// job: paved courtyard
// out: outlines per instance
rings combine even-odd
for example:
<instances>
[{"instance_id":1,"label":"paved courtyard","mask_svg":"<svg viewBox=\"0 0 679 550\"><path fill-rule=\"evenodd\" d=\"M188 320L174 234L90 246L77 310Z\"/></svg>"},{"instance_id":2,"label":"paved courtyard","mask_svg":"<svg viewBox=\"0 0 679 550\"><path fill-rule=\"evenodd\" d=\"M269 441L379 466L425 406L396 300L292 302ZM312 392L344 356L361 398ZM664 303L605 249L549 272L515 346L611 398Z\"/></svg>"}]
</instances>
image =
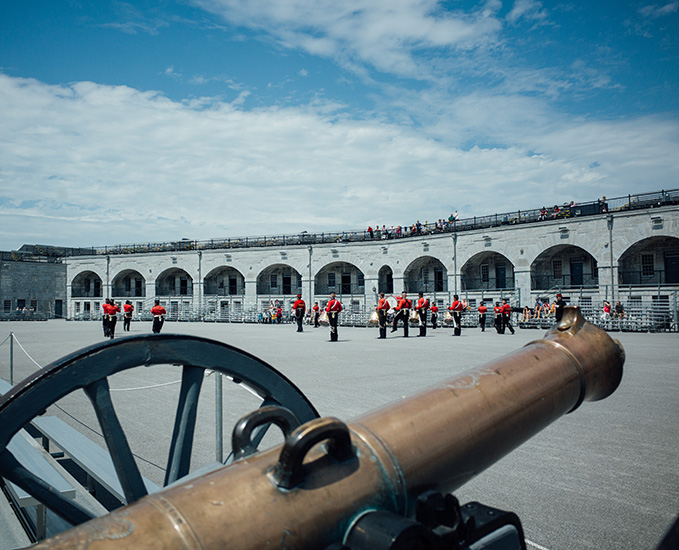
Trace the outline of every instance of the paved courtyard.
<instances>
[{"instance_id":1,"label":"paved courtyard","mask_svg":"<svg viewBox=\"0 0 679 550\"><path fill-rule=\"evenodd\" d=\"M561 419L456 492L462 502L474 500L516 512L522 520L530 548L557 550L634 550L654 548L679 511L679 395L679 337L674 334L611 333L624 345L627 357L622 384L612 396L600 402L583 404L577 411ZM378 329L340 328L338 344L328 343L328 328L307 328L299 335L291 325L253 325L197 323L167 323L163 332L196 335L225 342L245 350L271 364L299 387L322 414L347 420L510 352L543 335L543 330L518 330L515 336L469 329L459 338L452 338L450 329L429 330L427 338L403 338L392 333L386 341L376 339ZM169 365L124 372L111 379L115 404L144 474L160 484L171 430L172 406L176 402L178 369ZM99 323L91 322L0 322L0 343L13 331L17 339L14 349L14 378L15 384L38 368L88 345L104 341ZM214 376L208 376L201 397L200 423L194 448L195 465L215 460ZM100 443L101 439L87 427L99 430L90 406L81 394L66 397L49 410ZM228 441L233 421L260 404L255 397L233 384L226 384L224 418ZM9 380L9 342L0 345L0 377ZM150 323L134 322L130 334L150 333Z\"/></svg>"}]
</instances>

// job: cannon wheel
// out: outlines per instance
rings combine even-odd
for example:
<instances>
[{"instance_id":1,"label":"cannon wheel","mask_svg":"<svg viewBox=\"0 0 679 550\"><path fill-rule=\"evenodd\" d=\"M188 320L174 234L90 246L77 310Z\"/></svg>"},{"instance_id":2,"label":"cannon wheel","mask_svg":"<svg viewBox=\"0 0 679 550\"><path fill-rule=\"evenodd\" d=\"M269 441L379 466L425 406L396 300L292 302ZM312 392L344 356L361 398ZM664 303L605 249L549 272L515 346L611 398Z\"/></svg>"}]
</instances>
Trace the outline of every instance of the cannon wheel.
<instances>
[{"instance_id":1,"label":"cannon wheel","mask_svg":"<svg viewBox=\"0 0 679 550\"><path fill-rule=\"evenodd\" d=\"M90 346L56 361L27 378L0 399L0 475L13 482L72 525L77 525L93 518L92 514L77 503L61 495L19 463L7 448L13 436L58 400L78 389L83 389L91 401L128 504L146 495L147 490L111 400L108 377L130 368L163 364L181 365L182 369L181 383L167 465L164 486L188 474L201 385L207 369L222 373L259 395L263 400L262 406L277 405L287 408L303 423L319 416L314 407L298 388L282 374L268 364L248 353L227 344L199 337L167 334L130 337Z\"/></svg>"}]
</instances>

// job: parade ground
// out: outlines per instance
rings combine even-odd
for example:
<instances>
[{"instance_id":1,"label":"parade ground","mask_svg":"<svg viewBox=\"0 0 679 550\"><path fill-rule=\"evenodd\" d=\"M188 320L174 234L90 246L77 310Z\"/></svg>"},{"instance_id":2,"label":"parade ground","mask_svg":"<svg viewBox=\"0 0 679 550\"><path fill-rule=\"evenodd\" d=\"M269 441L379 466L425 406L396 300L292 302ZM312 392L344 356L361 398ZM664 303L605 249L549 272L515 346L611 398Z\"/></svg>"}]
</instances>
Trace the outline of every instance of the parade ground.
<instances>
[{"instance_id":1,"label":"parade ground","mask_svg":"<svg viewBox=\"0 0 679 550\"><path fill-rule=\"evenodd\" d=\"M586 403L550 426L457 491L461 503L474 500L519 514L531 550L653 550L679 512L679 337L675 334L611 332L622 344L627 354L622 384L609 399ZM339 328L339 342L330 344L328 328L305 327L301 334L291 324L165 323L163 334L188 334L225 342L263 359L294 383L310 400L322 416L333 416L346 421L507 354L543 336L545 330L517 329L515 334L498 335L492 330L464 329L461 337L452 337L452 329L428 330L427 338L416 338L417 328L411 328L409 339L403 338L400 330L379 341L377 328ZM114 401L143 474L161 485L172 423L172 402L177 400L179 367L161 365L138 369L113 377ZM0 322L0 378L10 380L9 333L14 335L12 374L15 384L42 367L82 348L104 341L100 323L53 320L45 322ZM203 385L194 451L195 464L211 462L215 455L215 377L210 372ZM82 394L67 397L48 410L98 443L102 442L91 406ZM259 406L258 398L232 383L224 391L225 444L227 451L234 420ZM119 322L116 338L151 333L151 322L134 322L128 334Z\"/></svg>"}]
</instances>

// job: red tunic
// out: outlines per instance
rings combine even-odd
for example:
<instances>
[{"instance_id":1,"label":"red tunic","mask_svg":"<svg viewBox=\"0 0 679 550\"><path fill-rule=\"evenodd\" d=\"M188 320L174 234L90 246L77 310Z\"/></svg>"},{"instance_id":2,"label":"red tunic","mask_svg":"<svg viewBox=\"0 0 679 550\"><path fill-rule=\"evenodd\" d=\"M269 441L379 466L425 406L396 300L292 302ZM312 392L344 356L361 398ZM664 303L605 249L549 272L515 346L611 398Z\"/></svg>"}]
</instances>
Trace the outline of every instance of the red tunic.
<instances>
[{"instance_id":1,"label":"red tunic","mask_svg":"<svg viewBox=\"0 0 679 550\"><path fill-rule=\"evenodd\" d=\"M164 307L159 305L157 305L151 308L151 312L154 316L157 315L165 315L166 311Z\"/></svg>"},{"instance_id":2,"label":"red tunic","mask_svg":"<svg viewBox=\"0 0 679 550\"><path fill-rule=\"evenodd\" d=\"M432 305L430 309L432 313L437 313L439 309L436 305Z\"/></svg>"},{"instance_id":3,"label":"red tunic","mask_svg":"<svg viewBox=\"0 0 679 550\"><path fill-rule=\"evenodd\" d=\"M341 304L338 300L334 299L329 301L325 309L326 312L341 312L343 309Z\"/></svg>"},{"instance_id":4,"label":"red tunic","mask_svg":"<svg viewBox=\"0 0 679 550\"><path fill-rule=\"evenodd\" d=\"M486 314L488 308L484 305L478 307L478 312L481 314Z\"/></svg>"},{"instance_id":5,"label":"red tunic","mask_svg":"<svg viewBox=\"0 0 679 550\"><path fill-rule=\"evenodd\" d=\"M508 316L511 312L511 308L512 309L510 304L506 303L501 306L501 310L503 314L507 314Z\"/></svg>"},{"instance_id":6,"label":"red tunic","mask_svg":"<svg viewBox=\"0 0 679 550\"><path fill-rule=\"evenodd\" d=\"M457 300L456 299L448 309L451 311L462 311L463 309L463 305L461 301Z\"/></svg>"},{"instance_id":7,"label":"red tunic","mask_svg":"<svg viewBox=\"0 0 679 550\"><path fill-rule=\"evenodd\" d=\"M391 307L387 299L383 298L379 298L377 309L380 310L388 311Z\"/></svg>"},{"instance_id":8,"label":"red tunic","mask_svg":"<svg viewBox=\"0 0 679 550\"><path fill-rule=\"evenodd\" d=\"M294 302L293 306L292 306L294 310L301 308L303 312L306 310L306 306L304 301L301 299L299 299Z\"/></svg>"},{"instance_id":9,"label":"red tunic","mask_svg":"<svg viewBox=\"0 0 679 550\"><path fill-rule=\"evenodd\" d=\"M123 309L125 313L129 313L133 312L134 308L131 304L124 304Z\"/></svg>"},{"instance_id":10,"label":"red tunic","mask_svg":"<svg viewBox=\"0 0 679 550\"><path fill-rule=\"evenodd\" d=\"M421 309L425 310L429 309L429 304L427 299L425 298L419 298L417 303L416 310L420 310Z\"/></svg>"}]
</instances>

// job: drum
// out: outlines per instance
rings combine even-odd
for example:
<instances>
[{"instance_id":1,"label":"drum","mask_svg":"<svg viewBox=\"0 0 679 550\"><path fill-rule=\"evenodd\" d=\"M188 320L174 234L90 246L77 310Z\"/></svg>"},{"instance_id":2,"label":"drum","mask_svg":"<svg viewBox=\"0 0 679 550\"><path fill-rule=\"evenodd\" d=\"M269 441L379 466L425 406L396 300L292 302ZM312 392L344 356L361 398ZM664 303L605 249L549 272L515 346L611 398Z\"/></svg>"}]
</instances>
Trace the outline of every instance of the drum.
<instances>
[{"instance_id":1,"label":"drum","mask_svg":"<svg viewBox=\"0 0 679 550\"><path fill-rule=\"evenodd\" d=\"M373 311L370 316L368 323L368 325L374 327L379 325L379 318L378 313L377 311Z\"/></svg>"},{"instance_id":2,"label":"drum","mask_svg":"<svg viewBox=\"0 0 679 550\"><path fill-rule=\"evenodd\" d=\"M447 311L444 316L443 323L447 325L453 325L454 323L454 319L451 311Z\"/></svg>"},{"instance_id":3,"label":"drum","mask_svg":"<svg viewBox=\"0 0 679 550\"><path fill-rule=\"evenodd\" d=\"M416 326L418 325L420 321L419 316L416 310L415 309L411 309L409 317L409 322L410 326Z\"/></svg>"},{"instance_id":4,"label":"drum","mask_svg":"<svg viewBox=\"0 0 679 550\"><path fill-rule=\"evenodd\" d=\"M386 299L390 306L391 310L392 310L397 306L398 302L397 298L392 295L391 295L386 298Z\"/></svg>"},{"instance_id":5,"label":"drum","mask_svg":"<svg viewBox=\"0 0 679 550\"><path fill-rule=\"evenodd\" d=\"M319 318L319 324L325 327L329 326L328 314L326 311L322 311Z\"/></svg>"}]
</instances>

